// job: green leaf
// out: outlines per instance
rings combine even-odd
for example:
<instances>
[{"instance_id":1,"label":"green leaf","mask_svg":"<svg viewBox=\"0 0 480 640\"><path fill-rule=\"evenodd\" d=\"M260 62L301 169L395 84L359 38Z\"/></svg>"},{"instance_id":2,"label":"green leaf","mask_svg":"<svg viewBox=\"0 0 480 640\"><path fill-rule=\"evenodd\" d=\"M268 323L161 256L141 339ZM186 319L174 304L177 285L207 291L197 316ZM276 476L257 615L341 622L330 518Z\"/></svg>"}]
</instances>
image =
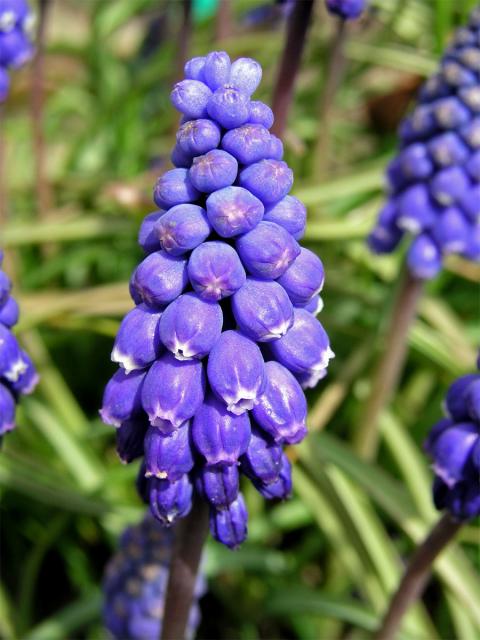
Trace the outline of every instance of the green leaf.
<instances>
[{"instance_id":1,"label":"green leaf","mask_svg":"<svg viewBox=\"0 0 480 640\"><path fill-rule=\"evenodd\" d=\"M96 589L92 589L91 593L85 596L61 610L51 617L41 623L24 636L24 640L65 640L65 638L74 638L80 636L76 632L86 625L98 619L102 602L102 594Z\"/></svg>"}]
</instances>

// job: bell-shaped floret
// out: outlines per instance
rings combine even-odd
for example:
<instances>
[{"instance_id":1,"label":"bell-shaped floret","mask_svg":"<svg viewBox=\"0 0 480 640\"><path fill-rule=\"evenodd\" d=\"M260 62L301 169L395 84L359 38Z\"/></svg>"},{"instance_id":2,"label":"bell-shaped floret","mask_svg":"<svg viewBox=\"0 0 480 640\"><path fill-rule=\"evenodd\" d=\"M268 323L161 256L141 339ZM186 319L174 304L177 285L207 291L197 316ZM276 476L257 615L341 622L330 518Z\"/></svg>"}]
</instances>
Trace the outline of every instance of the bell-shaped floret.
<instances>
[{"instance_id":1,"label":"bell-shaped floret","mask_svg":"<svg viewBox=\"0 0 480 640\"><path fill-rule=\"evenodd\" d=\"M241 287L246 282L246 274L238 255L232 247L220 241L211 241L202 244L193 251L188 262L188 276L195 291L205 300L216 301L231 295Z\"/></svg>"},{"instance_id":2,"label":"bell-shaped floret","mask_svg":"<svg viewBox=\"0 0 480 640\"><path fill-rule=\"evenodd\" d=\"M277 480L280 474L282 458L282 447L263 431L254 426L247 450L241 458L241 466L243 473L249 477L252 481L268 484Z\"/></svg>"},{"instance_id":3,"label":"bell-shaped floret","mask_svg":"<svg viewBox=\"0 0 480 640\"><path fill-rule=\"evenodd\" d=\"M208 115L226 129L230 129L243 125L249 118L249 98L246 94L231 86L227 85L219 88L215 91L209 100L207 107Z\"/></svg>"},{"instance_id":4,"label":"bell-shaped floret","mask_svg":"<svg viewBox=\"0 0 480 640\"><path fill-rule=\"evenodd\" d=\"M172 482L165 480L152 477L147 480L147 490L151 513L158 520L165 526L171 526L176 520L185 516L189 513L192 505L192 485L187 474L185 474L179 480Z\"/></svg>"},{"instance_id":5,"label":"bell-shaped floret","mask_svg":"<svg viewBox=\"0 0 480 640\"><path fill-rule=\"evenodd\" d=\"M181 204L173 207L162 216L155 225L155 231L162 249L172 256L180 256L190 251L205 241L210 234L211 228L204 209L198 205L190 204Z\"/></svg>"},{"instance_id":6,"label":"bell-shaped floret","mask_svg":"<svg viewBox=\"0 0 480 640\"><path fill-rule=\"evenodd\" d=\"M145 453L145 474L147 477L154 476L161 479L166 479L172 482L179 480L184 474L189 473L192 469L194 464L194 460L190 436L190 424L187 422L171 433L167 435L163 434L160 430L155 427L150 427L147 432L144 443Z\"/></svg>"},{"instance_id":7,"label":"bell-shaped floret","mask_svg":"<svg viewBox=\"0 0 480 640\"><path fill-rule=\"evenodd\" d=\"M123 319L117 334L111 356L112 361L118 363L128 373L136 369L144 369L157 358L164 349L159 336L159 323L162 313L149 308L145 304L140 304L130 311Z\"/></svg>"},{"instance_id":8,"label":"bell-shaped floret","mask_svg":"<svg viewBox=\"0 0 480 640\"><path fill-rule=\"evenodd\" d=\"M254 228L261 220L264 212L263 203L248 191L240 187L230 186L211 193L206 202L207 216L212 226L220 236L228 238L236 236L247 232Z\"/></svg>"},{"instance_id":9,"label":"bell-shaped floret","mask_svg":"<svg viewBox=\"0 0 480 640\"><path fill-rule=\"evenodd\" d=\"M189 174L189 170L185 168L175 168L167 172L159 177L154 188L153 198L156 204L163 209L168 209L178 204L191 203L197 200L200 194L196 188L192 184Z\"/></svg>"},{"instance_id":10,"label":"bell-shaped floret","mask_svg":"<svg viewBox=\"0 0 480 640\"><path fill-rule=\"evenodd\" d=\"M104 392L102 406L100 411L100 415L104 423L119 427L122 423L135 417L142 412L141 392L145 377L145 371L135 370L128 374L122 369L118 369L107 384Z\"/></svg>"},{"instance_id":11,"label":"bell-shaped floret","mask_svg":"<svg viewBox=\"0 0 480 640\"><path fill-rule=\"evenodd\" d=\"M297 306L304 306L317 294L322 290L324 282L324 270L323 265L319 257L311 251L302 247L300 253L290 266L278 280L278 283L284 288L293 304Z\"/></svg>"},{"instance_id":12,"label":"bell-shaped floret","mask_svg":"<svg viewBox=\"0 0 480 640\"><path fill-rule=\"evenodd\" d=\"M189 171L190 180L197 190L204 193L211 193L229 186L233 184L237 177L238 165L237 160L229 153L221 149L214 149L205 154L194 158L192 165Z\"/></svg>"},{"instance_id":13,"label":"bell-shaped floret","mask_svg":"<svg viewBox=\"0 0 480 640\"><path fill-rule=\"evenodd\" d=\"M239 473L237 465L208 465L201 467L198 473L197 485L200 492L211 505L218 509L225 508L237 499L239 491Z\"/></svg>"},{"instance_id":14,"label":"bell-shaped floret","mask_svg":"<svg viewBox=\"0 0 480 640\"><path fill-rule=\"evenodd\" d=\"M293 173L286 163L282 161L271 159L266 159L248 166L241 171L239 177L239 184L250 191L262 201L266 205L273 205L279 201L288 194L293 184Z\"/></svg>"},{"instance_id":15,"label":"bell-shaped floret","mask_svg":"<svg viewBox=\"0 0 480 640\"><path fill-rule=\"evenodd\" d=\"M284 273L300 253L300 247L291 235L282 227L275 223L262 221L253 229L236 240L236 248L245 267L252 276L264 279L277 279Z\"/></svg>"},{"instance_id":16,"label":"bell-shaped floret","mask_svg":"<svg viewBox=\"0 0 480 640\"><path fill-rule=\"evenodd\" d=\"M208 86L203 82L198 80L187 79L176 83L170 95L171 102L176 109L189 119L207 118L207 106L212 96L212 92Z\"/></svg>"},{"instance_id":17,"label":"bell-shaped floret","mask_svg":"<svg viewBox=\"0 0 480 640\"><path fill-rule=\"evenodd\" d=\"M182 257L172 256L162 250L148 255L138 266L132 276L131 285L135 301L140 300L152 307L160 307L167 304L179 296L183 291L188 281L187 270L187 260Z\"/></svg>"},{"instance_id":18,"label":"bell-shaped floret","mask_svg":"<svg viewBox=\"0 0 480 640\"><path fill-rule=\"evenodd\" d=\"M265 213L264 220L276 223L286 229L296 240L300 240L304 236L307 215L305 205L299 200L293 196L287 195L274 205L268 208Z\"/></svg>"},{"instance_id":19,"label":"bell-shaped floret","mask_svg":"<svg viewBox=\"0 0 480 640\"><path fill-rule=\"evenodd\" d=\"M240 492L237 499L224 509L218 509L212 508L210 512L210 529L213 536L216 540L232 549L238 548L247 536L247 530L248 514L242 494Z\"/></svg>"}]
</instances>

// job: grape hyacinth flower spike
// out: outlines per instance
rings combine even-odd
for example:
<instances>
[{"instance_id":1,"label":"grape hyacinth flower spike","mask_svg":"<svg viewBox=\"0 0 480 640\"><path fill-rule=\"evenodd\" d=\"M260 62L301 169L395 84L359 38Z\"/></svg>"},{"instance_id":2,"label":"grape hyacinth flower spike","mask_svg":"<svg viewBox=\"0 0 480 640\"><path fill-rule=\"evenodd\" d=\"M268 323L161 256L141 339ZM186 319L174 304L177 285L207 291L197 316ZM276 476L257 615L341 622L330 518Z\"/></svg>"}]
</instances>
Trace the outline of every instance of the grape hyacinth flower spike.
<instances>
[{"instance_id":1,"label":"grape hyacinth flower spike","mask_svg":"<svg viewBox=\"0 0 480 640\"><path fill-rule=\"evenodd\" d=\"M105 627L115 640L148 640L160 637L163 622L165 597L174 539L172 530L164 528L148 513L139 524L128 527L121 536L118 550L107 565L103 581L103 619ZM200 612L197 600L205 593L205 581L201 573L197 580L193 603L190 610L185 637L187 639L193 638L200 621Z\"/></svg>"},{"instance_id":2,"label":"grape hyacinth flower spike","mask_svg":"<svg viewBox=\"0 0 480 640\"><path fill-rule=\"evenodd\" d=\"M1 268L3 260L3 253L0 249L0 442L3 435L15 428L15 408L20 396L31 393L38 382L38 376L31 360L26 352L22 350L12 330L14 326L18 321L19 313L18 305L11 293L11 283L8 277Z\"/></svg>"},{"instance_id":3,"label":"grape hyacinth flower spike","mask_svg":"<svg viewBox=\"0 0 480 640\"><path fill-rule=\"evenodd\" d=\"M0 103L6 99L10 84L8 70L19 68L33 56L33 48L29 36L34 18L26 0L0 0Z\"/></svg>"},{"instance_id":4,"label":"grape hyacinth flower spike","mask_svg":"<svg viewBox=\"0 0 480 640\"><path fill-rule=\"evenodd\" d=\"M366 4L366 0L326 0L325 4L327 9L330 13L339 17L344 20L351 20L359 17L365 8Z\"/></svg>"},{"instance_id":5,"label":"grape hyacinth flower spike","mask_svg":"<svg viewBox=\"0 0 480 640\"><path fill-rule=\"evenodd\" d=\"M459 377L449 388L446 395L444 406L446 417L438 421L431 429L425 441L425 449L432 462L432 469L434 473L433 498L435 506L445 513L417 549L409 562L398 588L391 601L380 628L376 636L377 640L392 640L396 637L406 611L421 594L427 583L433 561L453 539L462 525L472 519L480 516L480 371ZM480 355L477 361L477 369L480 369Z\"/></svg>"},{"instance_id":6,"label":"grape hyacinth flower spike","mask_svg":"<svg viewBox=\"0 0 480 640\"><path fill-rule=\"evenodd\" d=\"M425 282L435 277L441 271L445 257L455 254L474 261L480 261L480 81L478 60L480 56L480 7L472 12L467 26L458 30L442 58L438 70L420 89L417 104L399 127L399 150L387 169L388 197L368 240L371 250L378 254L393 253L404 237L407 247L405 276L400 288L392 315L383 353L357 433L357 449L367 457L372 458L378 446L378 417L387 403L398 380L406 353L408 330L415 317L417 305Z\"/></svg>"},{"instance_id":7,"label":"grape hyacinth flower spike","mask_svg":"<svg viewBox=\"0 0 480 640\"><path fill-rule=\"evenodd\" d=\"M265 499L286 499L291 491L291 467L283 447L302 441L306 434L306 402L303 390L322 378L333 355L327 334L317 318L325 271L318 256L298 244L306 224L306 208L290 194L294 173L283 160L282 143L268 131L274 122L268 106L251 98L263 75L259 63L245 57L232 62L224 51L187 61L184 80L174 86L170 100L183 116L172 157L175 168L160 176L153 191L157 210L145 217L138 240L146 255L131 277L130 288L135 307L123 318L111 356L120 366L106 386L101 413L103 420L117 428L117 449L124 463L143 456L137 488L156 519L166 526L206 510L204 521L219 542L236 549L247 537L247 508L240 489L240 476L246 476ZM195 533L198 539L186 551L204 544L199 525L187 519L178 538ZM171 627L167 612L166 635L180 637L183 629Z\"/></svg>"},{"instance_id":8,"label":"grape hyacinth flower spike","mask_svg":"<svg viewBox=\"0 0 480 640\"><path fill-rule=\"evenodd\" d=\"M404 236L408 235L407 267L414 278L429 280L440 272L446 255L456 254L475 261L480 260L480 80L479 73L480 43L480 8L473 11L466 27L460 28L442 57L438 71L430 77L420 90L416 106L399 127L399 150L387 169L388 199L369 238L370 248L376 253L392 253Z\"/></svg>"}]
</instances>

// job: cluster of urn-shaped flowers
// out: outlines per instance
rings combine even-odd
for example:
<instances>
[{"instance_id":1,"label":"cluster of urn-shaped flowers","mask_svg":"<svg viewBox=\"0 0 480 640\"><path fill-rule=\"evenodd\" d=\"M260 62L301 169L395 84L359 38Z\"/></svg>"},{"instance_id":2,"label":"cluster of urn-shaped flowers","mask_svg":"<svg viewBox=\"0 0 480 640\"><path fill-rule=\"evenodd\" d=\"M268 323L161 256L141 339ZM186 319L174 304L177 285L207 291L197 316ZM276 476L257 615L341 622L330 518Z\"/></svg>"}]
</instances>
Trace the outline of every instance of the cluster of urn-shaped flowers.
<instances>
[{"instance_id":1,"label":"cluster of urn-shaped flowers","mask_svg":"<svg viewBox=\"0 0 480 640\"><path fill-rule=\"evenodd\" d=\"M407 257L407 265L413 276L420 279L431 279L441 270L444 256L455 253L472 260L480 260L480 7L472 12L468 25L457 30L452 43L447 49L441 61L439 70L421 88L416 106L401 124L399 132L400 150L387 169L389 197L369 238L370 247L377 253L390 253L397 247L406 231L412 235Z\"/></svg>"},{"instance_id":2,"label":"cluster of urn-shaped flowers","mask_svg":"<svg viewBox=\"0 0 480 640\"><path fill-rule=\"evenodd\" d=\"M343 20L352 20L358 18L364 10L367 4L366 0L325 0L326 7L329 12Z\"/></svg>"},{"instance_id":3,"label":"cluster of urn-shaped flowers","mask_svg":"<svg viewBox=\"0 0 480 640\"><path fill-rule=\"evenodd\" d=\"M434 505L439 509L447 509L457 520L467 520L480 515L480 372L461 376L448 389L445 400L445 409L446 417L434 425L425 443L425 449L432 460L432 465L435 476L433 488ZM480 370L480 356L476 366Z\"/></svg>"},{"instance_id":4,"label":"cluster of urn-shaped flowers","mask_svg":"<svg viewBox=\"0 0 480 640\"><path fill-rule=\"evenodd\" d=\"M33 48L30 39L29 34L33 20L33 15L26 0L0 0L0 102L5 100L9 90L10 82L8 70L17 68L23 65L33 55Z\"/></svg>"},{"instance_id":5,"label":"cluster of urn-shaped flowers","mask_svg":"<svg viewBox=\"0 0 480 640\"><path fill-rule=\"evenodd\" d=\"M120 366L106 387L101 414L104 421L117 427L117 450L125 462L144 455L137 487L158 520L168 525L189 512L195 492L210 505L210 527L214 537L231 548L237 547L247 536L247 512L239 486L240 473L246 475L265 498L286 498L291 490L291 467L283 446L300 442L306 434L307 403L302 388L312 387L324 375L332 354L327 334L315 316L322 306L319 294L325 278L321 259L298 243L305 230L306 210L301 202L289 194L293 181L292 171L283 160L283 143L268 131L274 120L268 105L250 98L261 80L261 66L253 59L241 58L232 63L225 52L217 52L190 60L185 67L185 79L174 86L170 100L183 115L171 159L176 168L161 175L154 188L154 201L160 209L144 218L138 240L147 255L134 272L129 287L136 306L122 321L111 356Z\"/></svg>"},{"instance_id":6,"label":"cluster of urn-shaped flowers","mask_svg":"<svg viewBox=\"0 0 480 640\"><path fill-rule=\"evenodd\" d=\"M103 580L103 619L106 628L115 640L149 640L160 638L174 538L173 531L163 527L148 513L140 523L129 527L124 531L120 539L118 551L108 563ZM200 621L200 611L197 600L203 595L206 587L205 580L200 572L197 578L193 602L185 634L186 639L193 638Z\"/></svg>"},{"instance_id":7,"label":"cluster of urn-shaped flowers","mask_svg":"<svg viewBox=\"0 0 480 640\"><path fill-rule=\"evenodd\" d=\"M12 330L18 321L19 315L18 304L11 294L11 281L2 269L3 253L0 249L0 438L15 427L15 420L16 406L19 396L31 393L38 382L38 376L34 366L29 356L20 346Z\"/></svg>"}]
</instances>

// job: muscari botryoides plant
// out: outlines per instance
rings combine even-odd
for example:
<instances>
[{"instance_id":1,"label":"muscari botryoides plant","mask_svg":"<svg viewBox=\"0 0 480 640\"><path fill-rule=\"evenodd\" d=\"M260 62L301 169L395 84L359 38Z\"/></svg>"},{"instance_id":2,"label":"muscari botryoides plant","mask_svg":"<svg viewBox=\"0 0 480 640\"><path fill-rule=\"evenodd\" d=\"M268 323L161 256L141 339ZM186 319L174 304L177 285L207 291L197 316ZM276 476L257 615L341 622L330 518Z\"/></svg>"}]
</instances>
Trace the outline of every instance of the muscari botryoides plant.
<instances>
[{"instance_id":1,"label":"muscari botryoides plant","mask_svg":"<svg viewBox=\"0 0 480 640\"><path fill-rule=\"evenodd\" d=\"M33 50L29 35L33 19L33 14L25 0L0 0L0 102L6 99L10 84L8 70L18 68L31 58Z\"/></svg>"},{"instance_id":2,"label":"muscari botryoides plant","mask_svg":"<svg viewBox=\"0 0 480 640\"><path fill-rule=\"evenodd\" d=\"M234 549L247 536L247 512L239 484L241 474L249 478L265 499L287 498L291 490L291 467L283 446L300 442L306 435L307 402L302 388L312 387L323 377L332 354L326 332L315 316L321 307L319 294L325 278L322 263L314 253L300 246L307 214L304 205L290 194L294 175L283 159L283 143L269 132L274 117L268 105L251 99L263 74L258 62L243 57L232 63L225 52L194 58L185 65L185 79L175 85L170 99L182 118L171 160L176 167L159 178L153 191L158 210L144 218L138 240L147 255L132 274L130 287L135 306L122 321L111 356L120 366L106 387L101 414L104 421L117 427L118 452L125 463L144 455L138 485L154 516L167 526L189 513L195 493L210 505L210 530L217 540Z\"/></svg>"},{"instance_id":3,"label":"muscari botryoides plant","mask_svg":"<svg viewBox=\"0 0 480 640\"><path fill-rule=\"evenodd\" d=\"M15 427L15 419L16 405L20 396L31 393L38 382L38 376L31 360L26 352L22 350L12 330L14 326L18 321L19 313L18 304L11 294L11 281L1 268L3 260L3 253L0 249L0 438Z\"/></svg>"},{"instance_id":4,"label":"muscari botryoides plant","mask_svg":"<svg viewBox=\"0 0 480 640\"><path fill-rule=\"evenodd\" d=\"M420 279L431 279L441 271L444 255L457 254L473 260L480 260L480 7L472 12L467 26L458 29L451 44L444 53L438 71L421 88L415 108L404 120L399 129L400 148L387 170L389 194L387 203L380 213L377 223L369 239L371 250L380 253L389 253L395 250L406 233L410 235L407 259L408 267L413 276Z\"/></svg>"},{"instance_id":5,"label":"muscari botryoides plant","mask_svg":"<svg viewBox=\"0 0 480 640\"><path fill-rule=\"evenodd\" d=\"M164 613L165 597L174 540L173 530L162 527L151 515L147 514L140 523L130 526L123 532L119 542L119 549L107 565L103 581L104 602L103 607L103 621L111 636L117 640L152 640L160 637ZM197 579L195 591L195 600L191 608L186 630L185 638L193 638L200 621L200 611L196 600L202 596L205 589L205 581L201 573Z\"/></svg>"}]
</instances>

